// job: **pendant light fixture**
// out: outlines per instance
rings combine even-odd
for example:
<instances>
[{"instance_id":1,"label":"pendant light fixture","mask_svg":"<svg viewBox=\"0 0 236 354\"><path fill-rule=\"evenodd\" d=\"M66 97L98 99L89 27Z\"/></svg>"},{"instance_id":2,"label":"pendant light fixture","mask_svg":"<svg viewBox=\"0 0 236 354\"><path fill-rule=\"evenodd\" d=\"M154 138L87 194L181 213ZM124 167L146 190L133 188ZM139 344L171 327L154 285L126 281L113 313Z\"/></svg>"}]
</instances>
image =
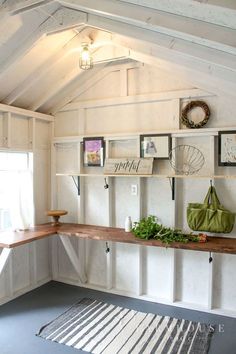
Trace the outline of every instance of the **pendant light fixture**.
<instances>
[{"instance_id":1,"label":"pendant light fixture","mask_svg":"<svg viewBox=\"0 0 236 354\"><path fill-rule=\"evenodd\" d=\"M84 70L87 70L92 69L93 65L93 59L91 53L89 49L89 44L85 43L82 43L82 48L80 54L79 63L79 67Z\"/></svg>"}]
</instances>

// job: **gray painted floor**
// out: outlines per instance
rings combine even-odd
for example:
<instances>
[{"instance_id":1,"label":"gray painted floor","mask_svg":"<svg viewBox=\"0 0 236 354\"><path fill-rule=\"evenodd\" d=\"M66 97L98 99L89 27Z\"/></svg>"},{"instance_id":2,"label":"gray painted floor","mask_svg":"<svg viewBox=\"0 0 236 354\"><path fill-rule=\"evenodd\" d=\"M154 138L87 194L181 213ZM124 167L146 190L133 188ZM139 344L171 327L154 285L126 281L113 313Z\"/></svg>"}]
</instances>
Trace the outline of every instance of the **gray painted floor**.
<instances>
[{"instance_id":1,"label":"gray painted floor","mask_svg":"<svg viewBox=\"0 0 236 354\"><path fill-rule=\"evenodd\" d=\"M211 315L201 312L182 309L175 307L162 305L158 304L105 293L77 287L55 282L51 282L0 307L0 354L62 354L72 353L77 354L85 352L36 337L35 335L41 327L59 315L69 307L83 297L95 298L115 304L137 310L165 315L213 324L220 324L223 328L224 332L220 333L218 327L212 340L209 354L236 354L236 319L215 315Z\"/></svg>"}]
</instances>

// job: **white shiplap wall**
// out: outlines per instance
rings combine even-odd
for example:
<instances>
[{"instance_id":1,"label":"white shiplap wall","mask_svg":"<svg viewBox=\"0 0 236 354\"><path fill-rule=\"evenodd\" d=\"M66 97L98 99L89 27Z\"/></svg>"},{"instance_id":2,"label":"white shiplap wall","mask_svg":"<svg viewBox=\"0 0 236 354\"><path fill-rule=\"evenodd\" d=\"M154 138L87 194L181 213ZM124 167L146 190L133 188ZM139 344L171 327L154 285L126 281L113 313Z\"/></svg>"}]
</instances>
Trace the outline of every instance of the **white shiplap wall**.
<instances>
[{"instance_id":1,"label":"white shiplap wall","mask_svg":"<svg viewBox=\"0 0 236 354\"><path fill-rule=\"evenodd\" d=\"M236 257L225 255L214 255L213 266L208 263L209 254L189 251L159 249L148 247L142 248L135 245L117 244L112 246L112 255L106 255L104 242L88 241L86 245L86 258L85 267L89 282L85 286L171 304L221 313L236 314L236 288L235 275ZM65 110L56 114L55 137L97 134L118 134L157 130L179 129L178 107L184 105L188 100L173 99L173 93L182 90L193 90L191 84L178 80L155 68L146 66L117 68L111 73L76 100L78 106L72 104L73 110ZM171 192L168 179L155 179L140 181L136 178L114 178L108 191L103 189L104 181L102 177L83 177L83 193L79 199L71 177L58 177L53 179L56 186L57 208L69 209L69 214L63 220L75 222L80 221L92 224L124 227L125 215L131 215L133 220L138 220L141 215L156 214L164 224L181 227L188 231L185 215L186 206L189 201L202 201L209 185L209 180L178 180L176 203L171 200ZM210 106L212 113L208 127L225 127L234 125L234 102L228 97L216 97L207 93L203 98ZM69 172L80 169L77 143L56 144L56 172ZM176 144L183 143L196 145L204 152L206 163L200 174L208 174L218 170L214 147L214 137L199 137L177 138ZM53 251L58 254L58 273L55 279L78 285L78 279L61 245L57 242ZM158 93L170 91L170 98L162 102L154 102L138 104L128 104L115 105L120 96ZM137 140L124 140L118 137L117 140L109 143L109 157L125 156L133 156L138 154ZM217 187L223 204L231 210L236 210L236 202L235 181L218 180ZM114 104L97 106L97 99L103 99L107 92L107 98L112 93ZM171 171L167 161L155 162L157 172ZM131 184L138 184L139 196L131 196ZM98 173L103 172L98 168L86 168L83 172ZM76 251L82 246L81 241L73 240ZM229 172L235 174L235 168L231 168ZM221 173L227 173L228 169L221 169ZM236 236L236 228L231 234ZM80 101L84 108L80 108ZM226 195L233 196L227 199Z\"/></svg>"}]
</instances>

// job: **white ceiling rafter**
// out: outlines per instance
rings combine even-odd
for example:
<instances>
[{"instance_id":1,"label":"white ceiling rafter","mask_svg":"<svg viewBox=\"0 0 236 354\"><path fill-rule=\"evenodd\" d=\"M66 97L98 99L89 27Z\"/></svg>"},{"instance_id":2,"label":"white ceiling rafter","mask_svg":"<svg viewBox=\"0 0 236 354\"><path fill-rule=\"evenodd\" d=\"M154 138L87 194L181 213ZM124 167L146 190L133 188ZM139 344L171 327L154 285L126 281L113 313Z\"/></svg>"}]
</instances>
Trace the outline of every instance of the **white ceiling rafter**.
<instances>
[{"instance_id":1,"label":"white ceiling rafter","mask_svg":"<svg viewBox=\"0 0 236 354\"><path fill-rule=\"evenodd\" d=\"M112 72L120 69L119 65L113 66L108 65L110 64L104 64L97 67L96 66L95 71L90 70L90 71L86 73L86 76L83 76L82 80L79 81L79 85L76 87L71 86L69 91L62 100L58 100L58 104L52 108L54 109L52 111L51 109L51 114L55 114L62 109L66 105L74 100L107 76L108 74ZM126 67L127 69L130 68L139 67L140 63L139 63L134 62L126 64L122 64L122 68ZM76 81L75 84L76 86Z\"/></svg>"},{"instance_id":2,"label":"white ceiling rafter","mask_svg":"<svg viewBox=\"0 0 236 354\"><path fill-rule=\"evenodd\" d=\"M215 42L208 38L207 41L215 45L208 45L205 38L199 38L199 44L185 38L177 38L175 30L171 36L170 32L166 33L160 32L158 23L155 23L155 16L152 15L153 11L144 12L145 8L141 6L142 14L139 6L128 4L133 7L129 10L124 2L112 0L102 0L95 4L92 0L59 0L61 4L79 11L87 11L88 15L88 25L117 34L130 37L134 40L138 38L145 42L159 46L159 51L156 55L164 60L168 60L173 63L194 70L198 67L202 74L206 74L207 80L214 75L219 79L223 79L226 83L229 79L229 86L236 81L236 65L235 56L236 52L235 39L235 31L221 27L222 31L227 30L230 34L224 44L219 42L224 40L222 36L219 41L215 37ZM199 21L199 26L195 26L196 30L196 35L203 21ZM185 27L185 22L182 17L183 31ZM144 17L143 13L147 14ZM205 31L207 36L208 31ZM201 39L204 45L201 44Z\"/></svg>"},{"instance_id":3,"label":"white ceiling rafter","mask_svg":"<svg viewBox=\"0 0 236 354\"><path fill-rule=\"evenodd\" d=\"M214 76L226 82L228 80L231 84L236 82L236 65L235 56L224 53L208 48L186 42L169 36L165 36L152 31L126 24L120 25L119 21L112 20L93 15L89 15L88 20L89 25L107 30L127 38L129 43L128 47L132 49L132 45L135 45L136 41L141 40L144 47L145 48L145 45L149 47L149 53L152 57L152 46L156 48L155 53L156 57L178 65L184 69L192 70L195 72L197 68L201 73L206 75L205 81L210 79ZM146 48L144 54L148 54ZM124 38L123 45L125 42Z\"/></svg>"},{"instance_id":4,"label":"white ceiling rafter","mask_svg":"<svg viewBox=\"0 0 236 354\"><path fill-rule=\"evenodd\" d=\"M221 92L230 93L236 95L236 63L235 59L236 51L235 33L236 25L236 1L226 0L222 3L218 0L118 0L100 0L96 2L92 0L59 0L55 3L62 6L47 17L27 38L22 36L21 43L17 43L17 49L7 54L0 64L0 79L15 64L41 39L48 34L52 34L80 26L89 26L94 32L94 48L99 47L98 38L102 30L107 32L107 37L102 45L112 42L117 47L124 48L130 52L130 58L163 68L170 72L176 72L181 77L197 86L214 93ZM78 91L74 83L84 79L85 75L79 75L76 68L53 84L49 91L42 94L30 109L48 109L53 102L57 109L61 102L57 102L57 96L62 98L62 92L66 92L65 102L73 96L72 89ZM42 79L52 69L64 58L69 47L69 42L68 47L64 47L48 59L18 85L2 102L11 104ZM15 0L8 0L4 2L5 10L0 5L0 16L5 13L8 5L8 16L33 9L37 6L41 13L45 4L53 1ZM31 16L31 12L21 16ZM225 23L228 15L227 26ZM76 40L72 43L76 45ZM96 65L93 72L97 69Z\"/></svg>"},{"instance_id":5,"label":"white ceiling rafter","mask_svg":"<svg viewBox=\"0 0 236 354\"><path fill-rule=\"evenodd\" d=\"M195 19L185 18L182 16L165 12L159 10L114 0L101 0L95 4L93 0L59 0L61 4L75 9L80 11L84 11L94 15L128 24L134 26L166 35L171 36L175 38L205 46L233 54L236 54L235 34L235 30Z\"/></svg>"},{"instance_id":6,"label":"white ceiling rafter","mask_svg":"<svg viewBox=\"0 0 236 354\"><path fill-rule=\"evenodd\" d=\"M29 107L27 109L34 111L35 111L41 107L41 106L47 102L59 92L68 85L74 80L75 80L77 76L82 75L83 71L84 70L76 68L71 71L65 76L61 78L52 85L49 90L45 92Z\"/></svg>"},{"instance_id":7,"label":"white ceiling rafter","mask_svg":"<svg viewBox=\"0 0 236 354\"><path fill-rule=\"evenodd\" d=\"M50 86L50 89L46 92L42 93L44 94L36 100L33 105L27 108L34 111L35 111L45 104L47 102L59 92L62 91L67 85L67 87L82 74L84 73L84 70L80 69L79 66L70 71L65 77L63 77L59 80L52 86ZM99 58L106 55L106 48L102 47L97 49L93 52L93 57L95 62L97 57L98 58ZM99 67L100 64L96 65ZM91 72L93 73L94 68Z\"/></svg>"},{"instance_id":8,"label":"white ceiling rafter","mask_svg":"<svg viewBox=\"0 0 236 354\"><path fill-rule=\"evenodd\" d=\"M70 102L89 88L96 84L96 82L100 80L106 76L108 71L106 70L107 64L102 64L98 66L89 71L84 72L83 76L79 77L75 81L74 80L75 86L77 82L77 89L74 89L74 85L71 85L71 86L68 91L70 91L62 98L64 99L59 99L57 104L55 105L51 111L55 113L57 112L68 103Z\"/></svg>"},{"instance_id":9,"label":"white ceiling rafter","mask_svg":"<svg viewBox=\"0 0 236 354\"><path fill-rule=\"evenodd\" d=\"M38 29L36 29L26 38L23 39L21 43L18 43L17 49L16 49L6 58L0 63L0 78L6 74L10 68L20 60L40 39L42 35Z\"/></svg>"},{"instance_id":10,"label":"white ceiling rafter","mask_svg":"<svg viewBox=\"0 0 236 354\"><path fill-rule=\"evenodd\" d=\"M183 16L218 25L222 26L236 29L236 24L235 20L236 12L236 0L205 0L207 1L199 0L158 0L118 0L121 2L133 4L174 14Z\"/></svg>"},{"instance_id":11,"label":"white ceiling rafter","mask_svg":"<svg viewBox=\"0 0 236 354\"><path fill-rule=\"evenodd\" d=\"M158 53L159 49L154 46L143 45L142 43L129 44L126 38L125 41L117 38L116 43L129 49L130 53L130 58L147 64L156 67L160 68L170 73L173 73L176 77L180 77L184 80L193 84L194 86L215 94L218 95L226 94L232 96L230 97L236 96L236 83L230 83L221 79L218 79L213 76L209 76L208 80L206 75L199 72L197 66L194 70L183 66L158 57Z\"/></svg>"},{"instance_id":12,"label":"white ceiling rafter","mask_svg":"<svg viewBox=\"0 0 236 354\"><path fill-rule=\"evenodd\" d=\"M81 25L85 25L87 22L87 15L85 12L77 11L72 11L74 10L67 8L63 7L59 9L43 23L40 27L40 32L44 34L49 34L58 32L77 27Z\"/></svg>"},{"instance_id":13,"label":"white ceiling rafter","mask_svg":"<svg viewBox=\"0 0 236 354\"><path fill-rule=\"evenodd\" d=\"M39 81L59 62L69 55L72 50L73 50L75 46L79 46L81 43L80 39L78 38L79 34L77 34L59 50L51 56L41 65L29 75L6 97L2 100L6 104L11 104L15 101Z\"/></svg>"},{"instance_id":14,"label":"white ceiling rafter","mask_svg":"<svg viewBox=\"0 0 236 354\"><path fill-rule=\"evenodd\" d=\"M23 39L22 43L19 43L16 50L0 64L0 78L7 73L8 70L18 61L41 39L46 35L52 33L65 30L86 23L87 17L85 13L64 8L63 8L56 11L51 15L32 33L25 39Z\"/></svg>"},{"instance_id":15,"label":"white ceiling rafter","mask_svg":"<svg viewBox=\"0 0 236 354\"><path fill-rule=\"evenodd\" d=\"M56 0L6 0L0 7L0 18L6 16L19 14L24 12L29 11L54 2Z\"/></svg>"},{"instance_id":16,"label":"white ceiling rafter","mask_svg":"<svg viewBox=\"0 0 236 354\"><path fill-rule=\"evenodd\" d=\"M75 49L80 47L82 42L87 41L85 42L93 41L92 46L93 48L97 48L106 45L112 45L112 37L110 33L100 31L98 32L93 29L88 27L84 28L80 27L78 33L63 46L63 47L50 57L41 65L29 75L7 96L2 100L6 104L11 104L15 101L44 77L49 72L61 61L66 57L74 53Z\"/></svg>"}]
</instances>

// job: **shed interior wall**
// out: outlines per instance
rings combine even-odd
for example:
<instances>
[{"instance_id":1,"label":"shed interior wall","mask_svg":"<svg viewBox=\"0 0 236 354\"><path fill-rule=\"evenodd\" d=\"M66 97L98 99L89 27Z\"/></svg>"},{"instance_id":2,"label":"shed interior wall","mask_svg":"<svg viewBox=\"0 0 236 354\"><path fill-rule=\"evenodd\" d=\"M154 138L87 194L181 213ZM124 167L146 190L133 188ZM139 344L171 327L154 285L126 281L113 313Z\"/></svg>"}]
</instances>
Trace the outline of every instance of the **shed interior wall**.
<instances>
[{"instance_id":1,"label":"shed interior wall","mask_svg":"<svg viewBox=\"0 0 236 354\"><path fill-rule=\"evenodd\" d=\"M109 157L139 156L139 142L132 134L138 132L162 131L179 129L179 109L192 99L199 99L194 96L188 99L173 99L173 92L195 89L192 85L154 67L146 65L131 68L117 66L96 84L76 99L71 106L56 114L55 123L55 137L69 137L68 143L56 142L55 147L55 168L57 173L69 173L73 171L79 171L81 166L80 142L73 142L72 137L78 135L106 136L109 141ZM209 254L205 253L178 250L158 249L121 244L111 245L112 252L107 256L104 242L73 240L75 249L87 249L84 265L89 280L85 286L147 299L193 308L236 315L236 286L234 270L236 258L228 255L214 255L213 265L208 263ZM171 201L171 191L168 179L140 179L136 177L122 177L109 178L109 190L104 190L104 177L89 177L81 178L82 196L78 197L73 181L69 176L54 177L56 194L55 207L70 211L63 220L73 222L83 222L91 224L124 227L125 216L131 215L133 221L137 221L142 216L154 214L166 225L179 227L189 231L185 215L187 202L202 202L209 186L209 179L178 179L176 183L176 201ZM204 154L206 162L199 174L206 175L217 173L226 174L235 174L235 167L221 168L217 167L217 139L212 136L193 136L173 139L174 144L188 144L198 147ZM215 96L206 92L201 98L211 107L211 117L207 127L234 127L234 100L228 96ZM57 253L58 267L54 279L78 285L78 279L72 268L68 258L59 242L54 244L54 254ZM221 202L231 210L236 210L236 180L215 180ZM116 101L122 96L159 93L170 92L170 98L162 101L117 105ZM168 161L155 161L155 173L173 173ZM82 168L82 173L102 174L102 168ZM131 184L138 185L138 196L131 195ZM104 104L98 105L99 100L104 100ZM108 97L113 103L106 104ZM233 229L232 238L236 233L236 228ZM201 111L196 114L201 119ZM109 133L114 137L109 140Z\"/></svg>"}]
</instances>

